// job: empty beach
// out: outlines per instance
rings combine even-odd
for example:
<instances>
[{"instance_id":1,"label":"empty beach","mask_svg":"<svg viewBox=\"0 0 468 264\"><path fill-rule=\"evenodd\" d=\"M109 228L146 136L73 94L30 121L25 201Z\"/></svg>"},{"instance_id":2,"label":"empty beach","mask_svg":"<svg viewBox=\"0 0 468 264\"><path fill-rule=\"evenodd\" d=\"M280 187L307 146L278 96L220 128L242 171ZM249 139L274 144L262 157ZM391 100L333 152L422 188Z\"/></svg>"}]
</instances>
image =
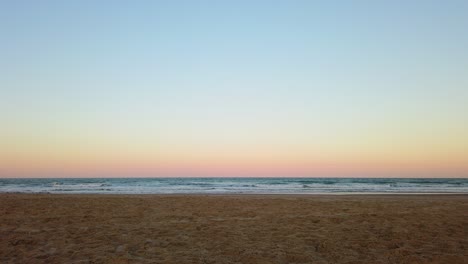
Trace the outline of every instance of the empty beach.
<instances>
[{"instance_id":1,"label":"empty beach","mask_svg":"<svg viewBox=\"0 0 468 264\"><path fill-rule=\"evenodd\" d=\"M466 263L468 256L468 195L191 195L120 195L0 194L0 262L5 263Z\"/></svg>"}]
</instances>

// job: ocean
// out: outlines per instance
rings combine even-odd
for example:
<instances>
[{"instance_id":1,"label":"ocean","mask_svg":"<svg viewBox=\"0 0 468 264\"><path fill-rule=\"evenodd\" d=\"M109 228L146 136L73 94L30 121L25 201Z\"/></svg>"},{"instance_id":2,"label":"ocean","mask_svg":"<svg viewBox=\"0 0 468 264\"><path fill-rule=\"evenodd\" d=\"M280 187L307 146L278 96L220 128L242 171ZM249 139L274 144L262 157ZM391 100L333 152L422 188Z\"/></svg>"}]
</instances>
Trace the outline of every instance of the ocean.
<instances>
[{"instance_id":1,"label":"ocean","mask_svg":"<svg viewBox=\"0 0 468 264\"><path fill-rule=\"evenodd\" d=\"M420 178L52 178L44 179L0 179L0 193L69 193L122 194L336 194L359 193L410 193L414 194L423 193L468 193L468 179Z\"/></svg>"}]
</instances>

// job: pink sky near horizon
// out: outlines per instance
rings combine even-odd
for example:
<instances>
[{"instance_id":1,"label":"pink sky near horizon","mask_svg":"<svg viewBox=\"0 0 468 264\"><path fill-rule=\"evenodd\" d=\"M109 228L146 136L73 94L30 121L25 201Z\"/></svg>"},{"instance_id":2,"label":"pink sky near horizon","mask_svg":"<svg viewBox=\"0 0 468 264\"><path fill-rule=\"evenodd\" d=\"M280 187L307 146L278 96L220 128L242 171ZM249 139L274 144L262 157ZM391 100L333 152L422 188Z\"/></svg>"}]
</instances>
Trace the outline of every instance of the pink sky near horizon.
<instances>
[{"instance_id":1,"label":"pink sky near horizon","mask_svg":"<svg viewBox=\"0 0 468 264\"><path fill-rule=\"evenodd\" d=\"M129 159L100 161L89 159L85 161L66 161L62 159L53 161L45 160L41 162L13 161L0 163L0 177L108 177L417 177L457 177L466 178L468 174L468 166L464 161L439 163L428 161L410 162L406 161L377 161L371 162L360 160L339 162L335 160L310 162L301 162L291 161L287 162L275 161L240 161L236 162L231 160L219 161L214 160L210 161L204 160L193 161L151 162L138 161Z\"/></svg>"}]
</instances>

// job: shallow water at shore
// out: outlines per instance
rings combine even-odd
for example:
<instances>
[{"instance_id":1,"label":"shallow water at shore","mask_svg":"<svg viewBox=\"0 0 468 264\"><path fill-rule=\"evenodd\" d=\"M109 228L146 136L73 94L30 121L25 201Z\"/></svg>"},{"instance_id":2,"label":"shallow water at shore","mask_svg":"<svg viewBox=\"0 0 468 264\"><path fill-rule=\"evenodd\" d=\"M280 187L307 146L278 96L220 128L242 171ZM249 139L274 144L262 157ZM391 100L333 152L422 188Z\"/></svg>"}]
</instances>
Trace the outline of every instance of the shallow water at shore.
<instances>
[{"instance_id":1,"label":"shallow water at shore","mask_svg":"<svg viewBox=\"0 0 468 264\"><path fill-rule=\"evenodd\" d=\"M468 193L468 179L417 178L50 178L46 179L0 179L0 192L5 193L11 192L28 193L77 193L142 194L271 194L309 194L390 193Z\"/></svg>"}]
</instances>

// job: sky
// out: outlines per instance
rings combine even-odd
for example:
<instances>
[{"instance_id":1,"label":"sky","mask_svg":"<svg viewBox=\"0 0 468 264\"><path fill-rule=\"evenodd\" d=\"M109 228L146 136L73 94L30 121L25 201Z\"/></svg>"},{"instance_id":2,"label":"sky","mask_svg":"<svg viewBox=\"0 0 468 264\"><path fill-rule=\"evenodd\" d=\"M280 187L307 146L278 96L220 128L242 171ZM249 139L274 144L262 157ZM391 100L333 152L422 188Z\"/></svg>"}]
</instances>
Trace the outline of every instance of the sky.
<instances>
[{"instance_id":1,"label":"sky","mask_svg":"<svg viewBox=\"0 0 468 264\"><path fill-rule=\"evenodd\" d=\"M0 1L0 177L183 177L187 176L368 177L468 177L468 15L468 1L364 1L241 1L31 1Z\"/></svg>"}]
</instances>

